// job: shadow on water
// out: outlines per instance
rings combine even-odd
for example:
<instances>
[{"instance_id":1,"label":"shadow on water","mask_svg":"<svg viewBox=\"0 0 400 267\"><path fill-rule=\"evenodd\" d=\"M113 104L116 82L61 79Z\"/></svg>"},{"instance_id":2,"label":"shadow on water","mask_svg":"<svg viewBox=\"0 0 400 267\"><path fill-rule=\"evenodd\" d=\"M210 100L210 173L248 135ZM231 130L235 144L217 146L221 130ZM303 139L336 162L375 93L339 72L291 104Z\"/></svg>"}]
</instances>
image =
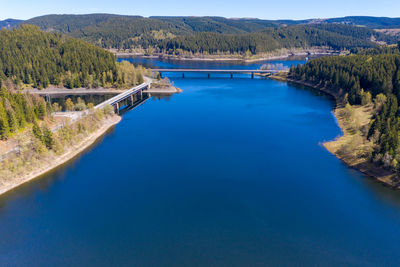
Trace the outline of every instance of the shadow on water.
<instances>
[{"instance_id":1,"label":"shadow on water","mask_svg":"<svg viewBox=\"0 0 400 267\"><path fill-rule=\"evenodd\" d=\"M378 181L373 177L364 174L355 169L350 167L340 160L336 158L336 160L340 161L341 165L346 169L349 174L349 179L356 179L357 181L371 198L375 200L380 201L396 209L400 209L400 191ZM400 213L398 213L396 218L400 223Z\"/></svg>"},{"instance_id":2,"label":"shadow on water","mask_svg":"<svg viewBox=\"0 0 400 267\"><path fill-rule=\"evenodd\" d=\"M115 131L115 126L113 126L102 135L95 140L92 144L79 154L72 158L55 168L7 192L0 196L0 210L7 205L8 202L18 198L23 198L30 195L34 194L37 192L48 192L55 183L63 181L65 177L67 172L74 169L76 165L80 163L81 158L90 153L96 148L98 144L102 143L105 139L113 135Z\"/></svg>"},{"instance_id":3,"label":"shadow on water","mask_svg":"<svg viewBox=\"0 0 400 267\"><path fill-rule=\"evenodd\" d=\"M18 198L25 197L36 193L37 192L48 192L55 183L63 181L69 170L74 170L75 166L79 164L82 157L90 153L101 143L107 138L113 135L115 131L115 125L97 139L97 140L81 153L80 153L71 159L46 173L39 176L34 179L23 184L11 190L0 196L0 213L2 208L6 206L8 202ZM119 114L122 116L148 101L149 99L154 100L162 100L169 101L174 94L153 94L150 98L148 94L145 94L143 99L139 99L131 105L128 105L126 101L124 103L121 107Z\"/></svg>"}]
</instances>

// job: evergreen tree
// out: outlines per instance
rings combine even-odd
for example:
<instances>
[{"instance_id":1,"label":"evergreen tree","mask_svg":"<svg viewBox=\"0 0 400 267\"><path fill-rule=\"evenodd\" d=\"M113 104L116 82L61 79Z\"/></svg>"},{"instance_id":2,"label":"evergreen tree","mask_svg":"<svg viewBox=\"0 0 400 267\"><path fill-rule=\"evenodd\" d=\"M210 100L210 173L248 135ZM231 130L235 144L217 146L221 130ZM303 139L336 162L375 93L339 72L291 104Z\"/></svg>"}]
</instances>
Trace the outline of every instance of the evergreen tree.
<instances>
[{"instance_id":1,"label":"evergreen tree","mask_svg":"<svg viewBox=\"0 0 400 267\"><path fill-rule=\"evenodd\" d=\"M33 125L32 130L34 136L38 139L43 142L43 136L42 131L38 124L37 123L36 121Z\"/></svg>"},{"instance_id":2,"label":"evergreen tree","mask_svg":"<svg viewBox=\"0 0 400 267\"><path fill-rule=\"evenodd\" d=\"M42 134L43 144L49 149L53 149L54 147L54 140L53 135L50 129L46 127L43 127L42 130Z\"/></svg>"},{"instance_id":3,"label":"evergreen tree","mask_svg":"<svg viewBox=\"0 0 400 267\"><path fill-rule=\"evenodd\" d=\"M8 136L10 131L8 123L7 115L3 105L2 101L0 101L0 139L6 139Z\"/></svg>"}]
</instances>

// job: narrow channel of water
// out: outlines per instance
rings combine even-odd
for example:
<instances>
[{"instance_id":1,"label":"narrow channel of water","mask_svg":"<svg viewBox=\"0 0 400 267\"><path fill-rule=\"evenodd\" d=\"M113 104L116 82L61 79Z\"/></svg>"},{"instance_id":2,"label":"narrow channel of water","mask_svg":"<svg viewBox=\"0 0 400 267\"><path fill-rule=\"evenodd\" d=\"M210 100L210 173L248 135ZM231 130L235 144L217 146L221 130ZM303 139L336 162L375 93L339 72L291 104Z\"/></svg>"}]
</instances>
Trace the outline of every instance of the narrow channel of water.
<instances>
[{"instance_id":1,"label":"narrow channel of water","mask_svg":"<svg viewBox=\"0 0 400 267\"><path fill-rule=\"evenodd\" d=\"M384 187L343 164L321 146L320 142L332 139L341 133L331 113L333 102L328 96L281 82L238 76L234 78L208 78L193 74L183 79L178 75L170 77L184 92L167 99L153 99L134 110L124 114L122 122L91 149L63 168L0 197L0 265L29 266L41 265L60 266L260 266L274 265L295 266L353 265L378 266L400 264L400 193ZM148 66L170 67L193 66L239 68L254 68L262 64L242 65L145 60ZM301 63L300 61L285 62L289 65Z\"/></svg>"}]
</instances>

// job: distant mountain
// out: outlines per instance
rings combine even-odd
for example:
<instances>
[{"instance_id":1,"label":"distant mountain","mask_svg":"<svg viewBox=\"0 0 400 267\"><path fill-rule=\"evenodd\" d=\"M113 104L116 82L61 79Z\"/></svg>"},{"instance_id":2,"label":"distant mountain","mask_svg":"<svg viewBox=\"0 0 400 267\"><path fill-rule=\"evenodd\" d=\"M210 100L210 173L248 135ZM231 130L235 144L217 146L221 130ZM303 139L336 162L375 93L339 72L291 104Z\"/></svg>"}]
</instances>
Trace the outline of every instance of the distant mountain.
<instances>
[{"instance_id":1,"label":"distant mountain","mask_svg":"<svg viewBox=\"0 0 400 267\"><path fill-rule=\"evenodd\" d=\"M9 29L10 29L15 26L22 22L22 20L10 19L5 19L7 20L0 21L0 29L4 28Z\"/></svg>"},{"instance_id":2,"label":"distant mountain","mask_svg":"<svg viewBox=\"0 0 400 267\"><path fill-rule=\"evenodd\" d=\"M147 18L139 16L131 16L107 14L90 14L86 15L47 15L33 18L22 23L35 25L46 31L58 32L82 39L103 48L120 50L152 47L155 51L174 52L179 48L189 52L212 53L222 52L241 53L249 51L253 53L267 52L282 48L308 48L312 46L326 46L338 49L349 49L359 47L371 47L375 45L375 41L392 44L397 41L395 36L386 34L386 31L378 32L374 31L375 28L383 29L400 27L400 18L350 17L326 19L292 20L266 20L250 18L196 17L170 17L156 16Z\"/></svg>"},{"instance_id":3,"label":"distant mountain","mask_svg":"<svg viewBox=\"0 0 400 267\"><path fill-rule=\"evenodd\" d=\"M24 22L28 24L33 24L40 27L45 30L52 31L56 31L64 33L73 33L76 31L87 30L91 31L96 29L105 28L109 28L125 26L133 33L142 33L146 31L161 30L167 31L177 35L199 32L212 32L230 34L236 34L245 33L263 30L267 27L278 27L287 24L295 24L295 22L287 21L284 22L254 19L229 19L221 17L152 17L146 18L138 16L130 16L106 14L90 14L86 15L47 15L33 18Z\"/></svg>"},{"instance_id":4,"label":"distant mountain","mask_svg":"<svg viewBox=\"0 0 400 267\"><path fill-rule=\"evenodd\" d=\"M361 16L350 16L348 17L338 18L324 19L323 21L327 23L338 23L352 25L360 26L364 26L373 29L387 29L400 28L400 18L377 17Z\"/></svg>"},{"instance_id":5,"label":"distant mountain","mask_svg":"<svg viewBox=\"0 0 400 267\"><path fill-rule=\"evenodd\" d=\"M118 26L129 26L134 33L142 32L146 30L165 30L177 35L198 32L213 32L227 34L235 34L256 32L264 30L265 28L286 26L302 24L320 24L329 23L344 24L356 26L364 26L371 29L400 28L400 18L357 16L353 16L338 18L318 19L296 20L266 20L251 18L235 18L213 17L155 16L147 18L139 16L131 16L108 14L89 14L85 15L48 15L36 17L23 22L36 25L45 30L66 33L88 29L104 27L109 27L113 25ZM21 22L21 21L9 19L0 23L4 23L13 26Z\"/></svg>"}]
</instances>

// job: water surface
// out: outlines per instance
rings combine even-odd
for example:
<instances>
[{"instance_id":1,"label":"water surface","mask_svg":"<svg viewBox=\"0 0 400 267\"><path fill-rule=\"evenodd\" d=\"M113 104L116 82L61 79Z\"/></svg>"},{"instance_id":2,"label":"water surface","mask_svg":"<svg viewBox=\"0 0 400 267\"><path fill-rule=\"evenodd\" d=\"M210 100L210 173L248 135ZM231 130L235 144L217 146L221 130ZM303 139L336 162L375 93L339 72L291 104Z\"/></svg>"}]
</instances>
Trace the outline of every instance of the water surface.
<instances>
[{"instance_id":1,"label":"water surface","mask_svg":"<svg viewBox=\"0 0 400 267\"><path fill-rule=\"evenodd\" d=\"M322 147L319 142L332 139L341 133L332 115L333 102L329 97L281 82L239 76L233 79L221 78L206 78L196 74L191 78L170 77L183 92L168 99L150 100L136 109L124 114L122 122L91 149L63 168L0 197L0 265L29 266L228 266L257 266L278 265L289 266L330 265L377 266L400 264L400 195L347 167ZM152 65L161 67L172 63L153 60ZM225 64L226 68L249 67Z\"/></svg>"}]
</instances>

